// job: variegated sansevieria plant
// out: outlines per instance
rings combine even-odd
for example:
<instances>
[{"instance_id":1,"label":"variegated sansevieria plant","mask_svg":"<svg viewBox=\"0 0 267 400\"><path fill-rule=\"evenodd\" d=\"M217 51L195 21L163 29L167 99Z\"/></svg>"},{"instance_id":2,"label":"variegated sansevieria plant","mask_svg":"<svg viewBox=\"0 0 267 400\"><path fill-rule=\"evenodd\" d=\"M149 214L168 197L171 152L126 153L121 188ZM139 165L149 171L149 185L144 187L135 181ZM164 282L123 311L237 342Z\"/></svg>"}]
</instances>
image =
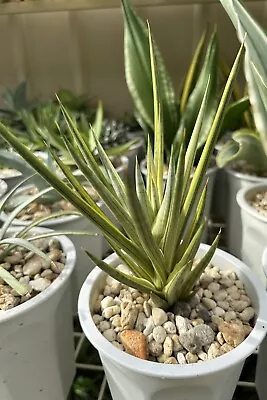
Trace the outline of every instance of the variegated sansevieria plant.
<instances>
[{"instance_id":1,"label":"variegated sansevieria plant","mask_svg":"<svg viewBox=\"0 0 267 400\"><path fill-rule=\"evenodd\" d=\"M255 125L249 129L241 130L234 132L231 139L222 148L217 157L217 163L220 167L237 162L244 162L247 170L257 174L266 176L267 172L267 37L265 31L259 25L242 4L237 0L220 0L222 4L232 21L236 29L239 40L242 41L245 39L245 44L246 52L245 56L244 69L248 87L248 91L251 103Z\"/></svg>"},{"instance_id":2,"label":"variegated sansevieria plant","mask_svg":"<svg viewBox=\"0 0 267 400\"><path fill-rule=\"evenodd\" d=\"M96 136L95 141L99 157L104 168L104 172L96 161L94 155L63 105L61 109L69 128L69 134L62 137L69 153L84 176L97 191L101 198L123 227L121 232L93 200L81 184L52 149L52 155L66 177L66 182L59 178L19 141L8 127L0 124L1 135L38 173L80 212L98 227L122 261L129 267L131 273L127 274L88 253L89 257L101 268L114 278L129 286L150 294L159 306L169 308L177 299L186 299L192 294L196 282L211 259L218 244L218 235L204 257L196 261L196 255L206 222L203 216L207 192L207 185L203 185L205 175L218 135L221 122L230 97L233 83L238 70L242 54L241 47L226 84L202 153L192 179L190 178L194 163L200 131L207 108L207 103L210 81L208 83L188 146L183 141L177 159L171 149L166 186L163 181L164 153L164 132L162 125L164 111L161 106L161 93L158 89L158 67L155 61L153 41L149 30L149 53L151 65L152 85L154 104L154 123L155 129L153 147L148 139L147 156L148 175L146 188L137 162L136 164L135 185L129 181L123 182L113 166Z\"/></svg>"}]
</instances>

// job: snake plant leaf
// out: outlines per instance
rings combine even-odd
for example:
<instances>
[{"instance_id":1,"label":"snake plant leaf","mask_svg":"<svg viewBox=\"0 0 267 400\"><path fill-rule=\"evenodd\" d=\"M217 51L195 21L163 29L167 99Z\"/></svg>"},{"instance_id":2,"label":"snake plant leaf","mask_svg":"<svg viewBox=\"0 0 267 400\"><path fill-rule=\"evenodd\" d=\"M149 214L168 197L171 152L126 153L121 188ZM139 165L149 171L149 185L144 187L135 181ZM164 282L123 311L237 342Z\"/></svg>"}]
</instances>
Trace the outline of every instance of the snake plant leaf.
<instances>
[{"instance_id":1,"label":"snake plant leaf","mask_svg":"<svg viewBox=\"0 0 267 400\"><path fill-rule=\"evenodd\" d=\"M245 59L245 73L248 84L248 90L251 101L256 127L260 134L262 143L266 154L267 154L267 112L261 93L267 85L267 39L265 31L260 26L241 3L237 0L220 0L223 6L234 24L239 40L243 41L246 35L245 43L246 51L247 51ZM260 80L256 79L256 75L261 76ZM255 69L251 66L254 65ZM255 71L256 68L257 74Z\"/></svg>"},{"instance_id":2,"label":"snake plant leaf","mask_svg":"<svg viewBox=\"0 0 267 400\"><path fill-rule=\"evenodd\" d=\"M149 293L152 291L156 293L156 294L159 293L152 283L151 282L145 279L136 277L132 275L129 275L106 263L106 262L99 259L92 254L86 250L85 251L86 253L93 262L102 269L102 270L115 279L130 287L137 289L139 291Z\"/></svg>"},{"instance_id":3,"label":"snake plant leaf","mask_svg":"<svg viewBox=\"0 0 267 400\"><path fill-rule=\"evenodd\" d=\"M205 118L203 121L200 136L201 142L198 146L202 146L203 142L206 140L216 112L218 104L217 95L217 71L218 45L215 31L211 38L200 74L194 89L191 94L187 102L175 140L179 147L183 138L183 132L186 131L186 141L189 142L193 128L194 128L196 121L208 83L209 81L209 89L207 95L207 102Z\"/></svg>"},{"instance_id":4,"label":"snake plant leaf","mask_svg":"<svg viewBox=\"0 0 267 400\"><path fill-rule=\"evenodd\" d=\"M132 184L129 179L126 188L129 211L132 218L132 222L138 235L139 240L145 253L151 261L157 277L157 281L155 283L155 287L161 287L165 285L166 279L166 274L165 263L163 255L158 246L152 234L149 223L147 215L144 213L137 196Z\"/></svg>"},{"instance_id":5,"label":"snake plant leaf","mask_svg":"<svg viewBox=\"0 0 267 400\"><path fill-rule=\"evenodd\" d=\"M20 282L10 273L2 267L0 267L0 279L4 280L4 282L5 282L20 295L22 296L26 295L29 291L29 286Z\"/></svg>"},{"instance_id":6,"label":"snake plant leaf","mask_svg":"<svg viewBox=\"0 0 267 400\"><path fill-rule=\"evenodd\" d=\"M136 15L128 0L122 0L122 6L124 22L124 44L125 72L127 84L137 110L144 122L153 129L154 125L154 117L153 94L151 69L151 65L148 36L148 29L141 19ZM170 148L175 134L176 134L178 123L178 116L177 105L175 96L175 92L159 51L155 44L155 56L157 67L159 83L159 90L161 94L161 104L163 119L163 124L166 135L167 148Z\"/></svg>"},{"instance_id":7,"label":"snake plant leaf","mask_svg":"<svg viewBox=\"0 0 267 400\"><path fill-rule=\"evenodd\" d=\"M157 214L157 213L159 209L160 205L157 187L156 186L156 174L154 160L151 145L150 139L148 136L147 153L147 193L154 213Z\"/></svg>"},{"instance_id":8,"label":"snake plant leaf","mask_svg":"<svg viewBox=\"0 0 267 400\"><path fill-rule=\"evenodd\" d=\"M250 107L250 103L249 98L250 97L246 96L234 102L233 102L227 107L224 118L222 124L219 137L218 140L221 140L220 139L224 133L228 131L235 131L242 122L242 119L247 111L248 111Z\"/></svg>"},{"instance_id":9,"label":"snake plant leaf","mask_svg":"<svg viewBox=\"0 0 267 400\"><path fill-rule=\"evenodd\" d=\"M185 78L185 81L183 86L182 95L181 93L180 108L182 114L185 110L186 105L189 98L196 84L200 69L203 57L204 57L204 52L207 39L207 31L205 31L203 35L202 35L197 47Z\"/></svg>"},{"instance_id":10,"label":"snake plant leaf","mask_svg":"<svg viewBox=\"0 0 267 400\"><path fill-rule=\"evenodd\" d=\"M124 155L135 145L139 142L139 140L138 138L127 141L126 143L125 143L114 146L106 149L106 153L109 157L116 156Z\"/></svg>"},{"instance_id":11,"label":"snake plant leaf","mask_svg":"<svg viewBox=\"0 0 267 400\"><path fill-rule=\"evenodd\" d=\"M6 89L5 89L2 97L4 102L8 106L10 110L15 111L17 111L24 108L28 108L28 105L26 93L27 89L27 85L26 81L22 81L14 90Z\"/></svg>"},{"instance_id":12,"label":"snake plant leaf","mask_svg":"<svg viewBox=\"0 0 267 400\"><path fill-rule=\"evenodd\" d=\"M136 184L135 187L137 196L144 213L147 215L150 226L152 226L154 220L155 214L154 216L153 210L146 191L144 180L142 176L140 168L137 160L136 158L135 173L135 180Z\"/></svg>"},{"instance_id":13,"label":"snake plant leaf","mask_svg":"<svg viewBox=\"0 0 267 400\"><path fill-rule=\"evenodd\" d=\"M88 144L89 148L93 150L96 146L95 139L96 136L99 140L101 134L103 121L103 106L101 101L99 101L96 113L95 119L91 128L90 126L88 131L89 133L89 138ZM94 136L93 134L94 131Z\"/></svg>"},{"instance_id":14,"label":"snake plant leaf","mask_svg":"<svg viewBox=\"0 0 267 400\"><path fill-rule=\"evenodd\" d=\"M238 161L245 162L247 166L252 172L256 172L260 175L266 172L267 168L267 158L262 145L259 134L258 134L252 130L248 130L244 129L244 130L237 131L232 134L232 138L222 147L217 155L216 159L217 165L221 168L228 165Z\"/></svg>"}]
</instances>

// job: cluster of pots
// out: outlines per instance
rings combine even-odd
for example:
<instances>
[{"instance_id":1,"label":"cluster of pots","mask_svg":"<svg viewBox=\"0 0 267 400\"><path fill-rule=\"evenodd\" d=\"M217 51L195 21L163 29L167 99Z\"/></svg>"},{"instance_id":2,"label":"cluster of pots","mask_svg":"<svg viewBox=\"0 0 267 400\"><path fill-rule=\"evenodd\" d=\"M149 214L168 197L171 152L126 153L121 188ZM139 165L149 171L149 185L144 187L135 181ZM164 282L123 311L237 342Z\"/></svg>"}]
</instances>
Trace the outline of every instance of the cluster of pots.
<instances>
[{"instance_id":1,"label":"cluster of pots","mask_svg":"<svg viewBox=\"0 0 267 400\"><path fill-rule=\"evenodd\" d=\"M265 381L265 373L267 354L267 342L264 338L267 330L267 295L265 290L267 267L267 228L267 217L262 216L250 206L249 201L254 194L267 188L267 178L259 178L239 173L229 169L219 173L216 167L208 170L209 180L209 191L205 213L210 216L212 203L216 202L217 210L222 210L226 219L229 254L219 249L215 252L214 263L221 269L231 268L244 283L257 315L254 328L245 341L232 351L216 359L202 363L175 366L141 360L121 351L106 340L96 327L92 317L92 306L105 281L105 274L98 267L94 268L89 259L81 248L86 248L98 257L102 259L109 248L103 237L84 217L68 216L46 222L41 230L51 229L55 231L69 230L67 231L84 230L99 233L97 237L75 236L70 239L64 236L57 237L66 256L66 263L60 278L55 280L48 289L29 301L0 314L0 345L1 365L6 366L0 370L0 398L4 400L29 399L48 400L66 400L75 374L72 316L76 313L78 299L78 312L82 328L86 336L99 352L114 400L126 400L132 391L136 400L188 399L193 400L231 400L245 360L261 344L258 359L256 385L261 400L266 399L267 387ZM122 177L126 169L133 173L136 153L144 152L142 143L130 150L129 158L123 157L119 171ZM119 258L113 254L105 260L115 266L119 264ZM27 223L17 219L9 232L11 236L17 230L16 226ZM198 255L202 255L208 250L208 245L201 244ZM0 183L0 193L7 189L5 183ZM10 179L6 179L9 190L14 184ZM1 221L5 222L6 216L2 212ZM106 210L104 204L100 203L101 207Z\"/></svg>"}]
</instances>

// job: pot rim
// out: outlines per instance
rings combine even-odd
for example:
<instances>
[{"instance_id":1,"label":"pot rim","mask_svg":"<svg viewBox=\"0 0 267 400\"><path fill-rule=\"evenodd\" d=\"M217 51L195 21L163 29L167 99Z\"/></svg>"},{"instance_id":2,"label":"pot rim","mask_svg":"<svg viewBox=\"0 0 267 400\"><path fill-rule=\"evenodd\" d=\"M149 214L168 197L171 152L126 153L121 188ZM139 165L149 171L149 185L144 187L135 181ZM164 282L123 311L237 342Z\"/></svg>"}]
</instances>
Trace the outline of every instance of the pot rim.
<instances>
[{"instance_id":1,"label":"pot rim","mask_svg":"<svg viewBox=\"0 0 267 400\"><path fill-rule=\"evenodd\" d=\"M66 255L66 261L65 266L63 270L55 281L45 290L34 297L23 303L11 309L4 311L0 312L0 324L16 318L28 312L32 309L37 307L46 301L53 296L56 291L62 287L69 278L73 272L76 261L76 251L74 246L71 240L66 236L57 236L55 231L54 237L59 240L62 246L63 250ZM34 228L30 231L38 233L47 232L52 232L52 229L42 228ZM18 227L12 227L8 229L8 233L18 232Z\"/></svg>"},{"instance_id":2,"label":"pot rim","mask_svg":"<svg viewBox=\"0 0 267 400\"><path fill-rule=\"evenodd\" d=\"M221 168L223 169L230 175L236 178L255 183L263 183L265 180L267 183L267 177L260 177L235 171L231 166L226 166L228 167Z\"/></svg>"},{"instance_id":3,"label":"pot rim","mask_svg":"<svg viewBox=\"0 0 267 400\"><path fill-rule=\"evenodd\" d=\"M266 279L267 277L267 247L266 247L263 252L262 257L262 263L265 275L266 275Z\"/></svg>"},{"instance_id":4,"label":"pot rim","mask_svg":"<svg viewBox=\"0 0 267 400\"><path fill-rule=\"evenodd\" d=\"M163 379L165 378L172 379L189 379L196 376L203 376L214 373L228 368L242 361L252 353L265 337L267 329L267 309L264 305L267 300L267 295L263 285L257 276L255 276L245 264L233 256L219 249L217 249L215 254L229 262L234 269L241 270L256 290L259 307L259 312L253 329L249 336L238 346L229 352L215 359L198 364L174 365L163 364L139 359L120 350L107 341L98 330L94 323L89 307L89 302L95 282L104 274L98 266L94 268L85 281L81 289L78 301L78 313L80 322L84 333L97 350L117 364L124 368L129 368L135 372ZM118 256L114 253L105 260L115 266L118 261ZM205 244L201 244L199 249L203 252L207 252L210 246Z\"/></svg>"},{"instance_id":5,"label":"pot rim","mask_svg":"<svg viewBox=\"0 0 267 400\"><path fill-rule=\"evenodd\" d=\"M252 196L251 195L261 191L262 190L267 190L267 183L260 183L252 186L252 187L240 189L237 193L236 198L236 200L241 210L247 213L262 222L267 224L267 216L265 216L259 213L255 208L248 204L248 198Z\"/></svg>"}]
</instances>

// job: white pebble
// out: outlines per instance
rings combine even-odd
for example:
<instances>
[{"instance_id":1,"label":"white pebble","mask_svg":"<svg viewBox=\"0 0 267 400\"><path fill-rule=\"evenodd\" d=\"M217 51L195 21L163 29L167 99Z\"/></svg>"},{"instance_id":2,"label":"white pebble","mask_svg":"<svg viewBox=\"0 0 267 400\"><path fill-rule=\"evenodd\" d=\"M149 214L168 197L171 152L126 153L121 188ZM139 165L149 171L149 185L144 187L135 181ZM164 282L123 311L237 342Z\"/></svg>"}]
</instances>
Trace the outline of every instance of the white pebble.
<instances>
[{"instance_id":1,"label":"white pebble","mask_svg":"<svg viewBox=\"0 0 267 400\"><path fill-rule=\"evenodd\" d=\"M180 316L176 316L175 320L179 335L184 333L188 331L189 329L187 321L184 317Z\"/></svg>"},{"instance_id":2,"label":"white pebble","mask_svg":"<svg viewBox=\"0 0 267 400\"><path fill-rule=\"evenodd\" d=\"M110 324L109 322L104 320L105 321L100 321L99 326L98 324L98 329L102 332L106 331L106 330L110 329Z\"/></svg>"},{"instance_id":3,"label":"white pebble","mask_svg":"<svg viewBox=\"0 0 267 400\"><path fill-rule=\"evenodd\" d=\"M144 312L147 318L149 318L151 315L152 314L151 307L148 302L149 301L145 301L143 305Z\"/></svg>"},{"instance_id":4,"label":"white pebble","mask_svg":"<svg viewBox=\"0 0 267 400\"><path fill-rule=\"evenodd\" d=\"M34 280L29 282L29 284L32 288L33 290L41 292L48 288L51 284L51 283L52 282L45 278L38 278Z\"/></svg>"},{"instance_id":5,"label":"white pebble","mask_svg":"<svg viewBox=\"0 0 267 400\"><path fill-rule=\"evenodd\" d=\"M231 306L233 310L237 312L242 312L247 306L248 308L248 303L245 301L239 300L235 300L231 302Z\"/></svg>"},{"instance_id":6,"label":"white pebble","mask_svg":"<svg viewBox=\"0 0 267 400\"><path fill-rule=\"evenodd\" d=\"M216 337L217 340L220 345L223 345L224 344L224 340L222 332L218 332L217 336Z\"/></svg>"},{"instance_id":7,"label":"white pebble","mask_svg":"<svg viewBox=\"0 0 267 400\"><path fill-rule=\"evenodd\" d=\"M235 320L236 318L236 313L233 311L227 311L224 316L224 320L227 322L232 321L230 320Z\"/></svg>"},{"instance_id":8,"label":"white pebble","mask_svg":"<svg viewBox=\"0 0 267 400\"><path fill-rule=\"evenodd\" d=\"M208 359L208 356L206 352L202 351L198 353L197 352L197 356L198 356L200 360L204 361Z\"/></svg>"},{"instance_id":9,"label":"white pebble","mask_svg":"<svg viewBox=\"0 0 267 400\"><path fill-rule=\"evenodd\" d=\"M162 344L159 343L154 340L150 342L148 346L149 350L149 352L152 356L156 356L157 357L161 355L162 353L163 347L162 349Z\"/></svg>"},{"instance_id":10,"label":"white pebble","mask_svg":"<svg viewBox=\"0 0 267 400\"><path fill-rule=\"evenodd\" d=\"M220 280L220 284L228 288L234 285L234 281L226 277L225 277Z\"/></svg>"},{"instance_id":11,"label":"white pebble","mask_svg":"<svg viewBox=\"0 0 267 400\"><path fill-rule=\"evenodd\" d=\"M184 354L182 352L178 352L177 355L177 360L179 364L186 364L186 360Z\"/></svg>"},{"instance_id":12,"label":"white pebble","mask_svg":"<svg viewBox=\"0 0 267 400\"><path fill-rule=\"evenodd\" d=\"M203 293L203 296L207 298L211 298L212 296L212 292L210 290L206 289L205 289Z\"/></svg>"},{"instance_id":13,"label":"white pebble","mask_svg":"<svg viewBox=\"0 0 267 400\"><path fill-rule=\"evenodd\" d=\"M188 364L195 363L198 361L198 356L195 354L190 353L192 352L188 352L185 357L186 360Z\"/></svg>"},{"instance_id":14,"label":"white pebble","mask_svg":"<svg viewBox=\"0 0 267 400\"><path fill-rule=\"evenodd\" d=\"M216 342L214 343L212 343L209 348L208 353L208 359L213 359L219 356L220 354L220 344Z\"/></svg>"},{"instance_id":15,"label":"white pebble","mask_svg":"<svg viewBox=\"0 0 267 400\"><path fill-rule=\"evenodd\" d=\"M104 309L102 313L103 317L109 319L113 316L120 313L120 306L116 305L112 305L114 306L110 306Z\"/></svg>"},{"instance_id":16,"label":"white pebble","mask_svg":"<svg viewBox=\"0 0 267 400\"><path fill-rule=\"evenodd\" d=\"M176 361L175 357L169 357L169 359L168 357L164 363L165 364L177 364L177 359Z\"/></svg>"},{"instance_id":17,"label":"white pebble","mask_svg":"<svg viewBox=\"0 0 267 400\"><path fill-rule=\"evenodd\" d=\"M255 312L254 308L250 307L246 307L248 308L245 308L239 316L242 321L244 322L248 322L254 317L255 313Z\"/></svg>"},{"instance_id":18,"label":"white pebble","mask_svg":"<svg viewBox=\"0 0 267 400\"><path fill-rule=\"evenodd\" d=\"M236 285L238 289L243 289L244 287L244 285L242 281L238 280L236 280L235 282L235 286Z\"/></svg>"},{"instance_id":19,"label":"white pebble","mask_svg":"<svg viewBox=\"0 0 267 400\"><path fill-rule=\"evenodd\" d=\"M108 329L103 332L103 336L110 342L116 341L117 336L115 331L112 329Z\"/></svg>"},{"instance_id":20,"label":"white pebble","mask_svg":"<svg viewBox=\"0 0 267 400\"><path fill-rule=\"evenodd\" d=\"M208 290L209 290L213 293L215 293L219 291L220 289L220 284L217 283L217 282L213 282L208 285Z\"/></svg>"},{"instance_id":21,"label":"white pebble","mask_svg":"<svg viewBox=\"0 0 267 400\"><path fill-rule=\"evenodd\" d=\"M223 317L225 314L225 310L220 307L216 306L213 310L213 312L216 316L221 317Z\"/></svg>"},{"instance_id":22,"label":"white pebble","mask_svg":"<svg viewBox=\"0 0 267 400\"><path fill-rule=\"evenodd\" d=\"M213 269L208 270L207 273L211 278L212 276L212 278L217 280L221 278L221 276L220 272L219 272L213 268Z\"/></svg>"},{"instance_id":23,"label":"white pebble","mask_svg":"<svg viewBox=\"0 0 267 400\"><path fill-rule=\"evenodd\" d=\"M112 293L110 286L106 285L103 292L104 296L108 296L107 297L111 295L109 294L113 294Z\"/></svg>"},{"instance_id":24,"label":"white pebble","mask_svg":"<svg viewBox=\"0 0 267 400\"><path fill-rule=\"evenodd\" d=\"M115 315L112 320L111 323L113 327L118 328L116 327L121 327L121 319L120 315Z\"/></svg>"},{"instance_id":25,"label":"white pebble","mask_svg":"<svg viewBox=\"0 0 267 400\"><path fill-rule=\"evenodd\" d=\"M204 298L203 297L202 302L208 310L211 310L215 308L216 306L216 302L213 300L208 298Z\"/></svg>"},{"instance_id":26,"label":"white pebble","mask_svg":"<svg viewBox=\"0 0 267 400\"><path fill-rule=\"evenodd\" d=\"M135 329L139 331L142 331L144 329L146 320L147 320L145 314L142 312L140 312L137 317L137 319L135 325Z\"/></svg>"},{"instance_id":27,"label":"white pebble","mask_svg":"<svg viewBox=\"0 0 267 400\"><path fill-rule=\"evenodd\" d=\"M169 358L172 354L173 350L173 342L172 340L168 335L165 339L164 343L163 344L163 350L164 354L168 356Z\"/></svg>"},{"instance_id":28,"label":"white pebble","mask_svg":"<svg viewBox=\"0 0 267 400\"><path fill-rule=\"evenodd\" d=\"M116 341L113 341L112 344L113 345L117 348L122 351L124 350L124 348L122 344Z\"/></svg>"},{"instance_id":29,"label":"white pebble","mask_svg":"<svg viewBox=\"0 0 267 400\"><path fill-rule=\"evenodd\" d=\"M227 295L227 291L223 289L220 290L215 293L214 292L213 299L218 302L219 301L224 301L226 299Z\"/></svg>"},{"instance_id":30,"label":"white pebble","mask_svg":"<svg viewBox=\"0 0 267 400\"><path fill-rule=\"evenodd\" d=\"M178 352L182 350L183 350L183 346L181 344L179 340L179 338L177 334L174 334L172 337L173 347L173 351Z\"/></svg>"},{"instance_id":31,"label":"white pebble","mask_svg":"<svg viewBox=\"0 0 267 400\"><path fill-rule=\"evenodd\" d=\"M224 301L219 301L218 300L217 305L226 311L228 310L230 306L229 303L230 302Z\"/></svg>"},{"instance_id":32,"label":"white pebble","mask_svg":"<svg viewBox=\"0 0 267 400\"><path fill-rule=\"evenodd\" d=\"M168 321L164 323L163 326L163 327L168 334L175 334L176 332L176 327L174 323L170 321Z\"/></svg>"},{"instance_id":33,"label":"white pebble","mask_svg":"<svg viewBox=\"0 0 267 400\"><path fill-rule=\"evenodd\" d=\"M104 319L103 316L102 316L98 314L94 314L93 316L93 320L96 325L100 323Z\"/></svg>"},{"instance_id":34,"label":"white pebble","mask_svg":"<svg viewBox=\"0 0 267 400\"><path fill-rule=\"evenodd\" d=\"M159 343L163 343L166 337L166 333L165 329L161 326L156 326L153 330L153 337L155 341Z\"/></svg>"},{"instance_id":35,"label":"white pebble","mask_svg":"<svg viewBox=\"0 0 267 400\"><path fill-rule=\"evenodd\" d=\"M147 336L152 333L153 330L155 326L153 320L152 316L150 317L146 320L145 328L143 332L144 335Z\"/></svg>"},{"instance_id":36,"label":"white pebble","mask_svg":"<svg viewBox=\"0 0 267 400\"><path fill-rule=\"evenodd\" d=\"M153 321L155 326L163 325L168 319L168 317L165 311L159 308L153 308L152 311L152 315Z\"/></svg>"},{"instance_id":37,"label":"white pebble","mask_svg":"<svg viewBox=\"0 0 267 400\"><path fill-rule=\"evenodd\" d=\"M113 297L109 296L106 297L105 296L101 302L101 309L103 310L114 305L115 305L115 301L114 301Z\"/></svg>"},{"instance_id":38,"label":"white pebble","mask_svg":"<svg viewBox=\"0 0 267 400\"><path fill-rule=\"evenodd\" d=\"M153 339L153 333L150 333L147 337L147 341L149 344L152 340L153 342L154 337Z\"/></svg>"}]
</instances>

